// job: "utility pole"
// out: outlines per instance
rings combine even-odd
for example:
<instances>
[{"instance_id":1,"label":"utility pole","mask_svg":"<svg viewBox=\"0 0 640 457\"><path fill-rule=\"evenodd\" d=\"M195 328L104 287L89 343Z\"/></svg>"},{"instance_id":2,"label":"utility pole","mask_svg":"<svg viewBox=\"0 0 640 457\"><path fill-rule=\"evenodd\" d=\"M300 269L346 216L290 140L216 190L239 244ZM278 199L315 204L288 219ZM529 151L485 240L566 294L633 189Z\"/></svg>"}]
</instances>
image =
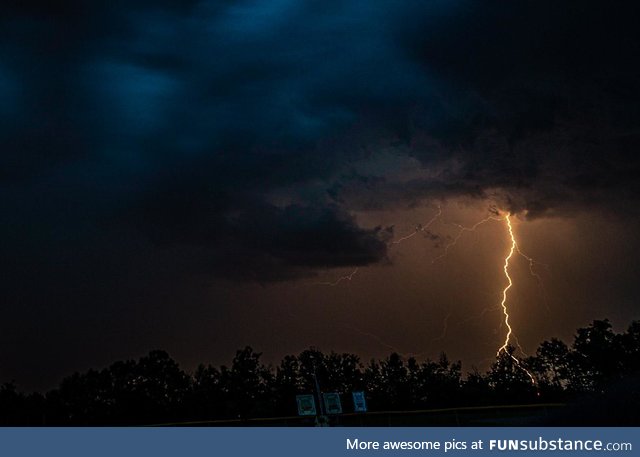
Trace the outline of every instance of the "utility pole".
<instances>
[{"instance_id":1,"label":"utility pole","mask_svg":"<svg viewBox=\"0 0 640 457\"><path fill-rule=\"evenodd\" d=\"M319 407L318 410L320 414L316 419L316 426L328 426L328 421L324 409L324 405L321 391L319 382L317 377L316 368L316 362L313 358L313 375L316 393L317 398Z\"/></svg>"},{"instance_id":2,"label":"utility pole","mask_svg":"<svg viewBox=\"0 0 640 457\"><path fill-rule=\"evenodd\" d=\"M320 415L324 417L324 407L322 399L322 395L317 377L315 363L314 361L313 374L314 379L316 394L318 399Z\"/></svg>"}]
</instances>

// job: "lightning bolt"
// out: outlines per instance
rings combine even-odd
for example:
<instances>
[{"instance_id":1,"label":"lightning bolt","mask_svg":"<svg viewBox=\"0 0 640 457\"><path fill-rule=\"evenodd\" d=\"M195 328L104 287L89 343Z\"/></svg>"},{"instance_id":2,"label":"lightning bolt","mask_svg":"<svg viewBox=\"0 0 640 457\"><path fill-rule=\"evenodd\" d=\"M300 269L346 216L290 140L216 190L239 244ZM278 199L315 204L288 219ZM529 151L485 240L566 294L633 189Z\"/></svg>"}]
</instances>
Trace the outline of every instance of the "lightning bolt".
<instances>
[{"instance_id":1,"label":"lightning bolt","mask_svg":"<svg viewBox=\"0 0 640 457\"><path fill-rule=\"evenodd\" d=\"M508 293L514 284L513 279L510 274L510 265L515 254L519 255L528 262L530 274L537 280L539 286L544 294L544 287L542 278L535 270L536 263L545 266L526 254L519 248L514 232L510 212L503 215L496 210L494 215L489 216L468 227L452 222L459 230L450 242L444 247L444 251L432 260L432 264L447 256L451 248L455 246L462 236L468 232L474 232L482 225L492 221L504 221L506 225L510 242L509 250L504 259L503 270L507 283L502 292L502 299L495 309L501 309L504 317L501 323L507 330L503 344L497 349L496 358L504 353L528 376L532 384L536 385L536 380L519 359L508 349L512 338L522 354L526 355L517 338L510 323ZM438 204L438 211L426 224L417 226L413 232L389 243L388 246L397 245L413 237L420 232L424 232L442 216L442 208ZM362 335L373 339L386 348L399 352L396 348L385 341L377 335L345 323L341 322L343 326ZM333 281L312 283L313 285L334 286L346 281L351 281L360 269L356 268L350 274L340 277ZM442 340L447 335L448 321L452 313L448 312L443 322L443 330L440 336L436 337L433 341ZM482 316L491 309L485 308L478 318ZM404 354L411 356L422 355L420 354Z\"/></svg>"},{"instance_id":2,"label":"lightning bolt","mask_svg":"<svg viewBox=\"0 0 640 457\"><path fill-rule=\"evenodd\" d=\"M485 307L478 315L467 317L467 318L460 321L459 321L458 325L460 325L473 321L481 320L484 316L485 314L489 312L498 310L500 308L498 304L494 307Z\"/></svg>"},{"instance_id":3,"label":"lightning bolt","mask_svg":"<svg viewBox=\"0 0 640 457\"><path fill-rule=\"evenodd\" d=\"M359 269L360 268L356 268L355 270L348 275L347 275L340 277L334 281L330 282L317 282L312 284L312 285L316 285L331 286L331 287L336 286L342 282L345 281L351 281L356 274L358 273Z\"/></svg>"},{"instance_id":4,"label":"lightning bolt","mask_svg":"<svg viewBox=\"0 0 640 457\"><path fill-rule=\"evenodd\" d=\"M438 211L425 225L419 224L413 232L392 242L388 243L388 246L396 245L401 243L406 240L411 238L420 232L424 232L428 230L430 226L438 220L442 214L442 209L441 205L438 205ZM310 284L313 285L317 285L328 286L332 287L336 286L342 282L347 281L351 281L358 272L359 268L356 268L354 271L347 275L340 277L333 281L317 282Z\"/></svg>"},{"instance_id":5,"label":"lightning bolt","mask_svg":"<svg viewBox=\"0 0 640 457\"><path fill-rule=\"evenodd\" d=\"M439 336L432 339L432 342L443 340L446 336L448 329L448 322L452 314L452 311L449 311L447 315L445 317L443 321L443 328L441 333Z\"/></svg>"},{"instance_id":6,"label":"lightning bolt","mask_svg":"<svg viewBox=\"0 0 640 457\"><path fill-rule=\"evenodd\" d=\"M505 218L507 224L509 233L511 240L511 246L509 252L504 261L504 266L503 268L505 276L508 281L508 285L503 289L501 305L504 316L504 323L508 330L505 339L504 344L498 349L497 353L498 357L502 351L506 351L512 332L512 328L509 323L509 317L507 305L507 293L513 284L512 278L509 274L509 261L517 247L517 245L508 213Z\"/></svg>"},{"instance_id":7,"label":"lightning bolt","mask_svg":"<svg viewBox=\"0 0 640 457\"><path fill-rule=\"evenodd\" d=\"M538 264L544 266L548 271L550 267L546 264L537 261L522 252L518 246L516 246L516 252L522 257L528 261L530 274L535 278L538 284L539 289L546 307L547 311L550 311L548 303L547 294L542 278L535 270L535 265Z\"/></svg>"},{"instance_id":8,"label":"lightning bolt","mask_svg":"<svg viewBox=\"0 0 640 457\"><path fill-rule=\"evenodd\" d=\"M492 221L500 221L504 219L494 216L490 216L469 227L465 227L459 224L451 224L460 228L458 232L451 242L446 245L442 254L441 254L432 260L432 264L443 258L447 256L450 248L456 245L458 241L463 235L466 232L471 232L475 231L478 227L488 222Z\"/></svg>"},{"instance_id":9,"label":"lightning bolt","mask_svg":"<svg viewBox=\"0 0 640 457\"><path fill-rule=\"evenodd\" d=\"M527 370L513 354L508 351L508 345L513 333L513 330L509 322L509 311L507 305L508 292L513 285L513 281L509 273L510 260L516 252L523 255L520 251L517 244L510 218L510 214L507 213L504 218L506 222L511 243L508 255L505 257L503 269L505 276L508 282L507 286L503 289L502 296L502 300L500 304L502 308L504 317L504 323L507 329L507 333L503 344L497 351L496 355L498 358L503 351L507 355L513 360L515 364L527 374L533 384L535 385L535 379L531 373ZM533 260L530 260L530 265Z\"/></svg>"},{"instance_id":10,"label":"lightning bolt","mask_svg":"<svg viewBox=\"0 0 640 457\"><path fill-rule=\"evenodd\" d=\"M347 329L355 332L363 336L368 337L374 340L382 346L396 353L402 357L406 359L413 357L416 358L423 356L428 351L418 352L402 352L396 347L392 345L383 339L378 335L369 331L362 330L362 329L350 324L344 322L338 321L338 323Z\"/></svg>"},{"instance_id":11,"label":"lightning bolt","mask_svg":"<svg viewBox=\"0 0 640 457\"><path fill-rule=\"evenodd\" d=\"M436 214L424 225L420 224L416 227L414 231L408 235L402 237L389 243L390 246L396 245L401 243L411 238L420 232L424 232L428 230L431 225L437 220L439 219L442 214L442 210L441 205L438 205L438 210Z\"/></svg>"},{"instance_id":12,"label":"lightning bolt","mask_svg":"<svg viewBox=\"0 0 640 457\"><path fill-rule=\"evenodd\" d=\"M366 331L354 326L344 322L339 322L342 326L363 336L369 337L373 339L381 345L388 349L401 354L397 348L392 345L388 343L376 334Z\"/></svg>"},{"instance_id":13,"label":"lightning bolt","mask_svg":"<svg viewBox=\"0 0 640 457\"><path fill-rule=\"evenodd\" d=\"M535 379L532 375L513 354L508 351L508 347L512 338L516 342L516 346L524 355L525 353L513 331L509 321L508 294L513 285L513 280L509 273L510 262L515 253L528 261L530 274L536 278L540 287L544 292L542 278L534 269L536 262L532 257L528 256L521 251L517 243L510 217L511 215L507 213L502 217L492 215L485 218L468 227L463 226L459 224L454 224L459 230L452 240L445 247L443 253L432 260L432 264L440 260L448 255L450 249L455 246L462 236L467 232L474 232L481 226L491 221L504 221L507 227L509 238L511 242L509 250L504 260L503 270L507 283L502 292L502 299L498 308L502 309L504 318L502 323L507 329L507 333L503 344L497 351L496 356L499 356L503 352L509 356L517 366L525 372L535 386Z\"/></svg>"}]
</instances>

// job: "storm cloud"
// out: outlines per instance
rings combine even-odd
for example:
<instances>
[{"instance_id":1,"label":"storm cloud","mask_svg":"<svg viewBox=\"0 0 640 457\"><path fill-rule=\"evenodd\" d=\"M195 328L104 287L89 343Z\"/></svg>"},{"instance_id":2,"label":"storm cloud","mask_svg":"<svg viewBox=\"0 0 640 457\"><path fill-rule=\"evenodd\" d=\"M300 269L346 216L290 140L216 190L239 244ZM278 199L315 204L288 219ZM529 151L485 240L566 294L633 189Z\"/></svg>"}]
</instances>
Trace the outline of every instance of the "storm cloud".
<instances>
[{"instance_id":1,"label":"storm cloud","mask_svg":"<svg viewBox=\"0 0 640 457\"><path fill-rule=\"evenodd\" d=\"M3 150L0 157L4 214L11 214L13 226L39 225L29 233L7 233L6 238L26 237L27 252L18 251L14 242L4 252L9 259L24 255L53 256L63 234L75 233L72 244L100 252L104 239L122 236L129 252L141 241L163 249L201 250L193 269L207 269L215 276L257 280L286 279L312 273L315 268L374 263L385 259L391 228L361 229L351 211L407 205L422 199L445 199L459 196L493 199L505 209L535 217L599 206L622 212L638 195L640 125L639 42L631 3L611 7L598 2L406 2L349 2L248 1L59 3L11 2L2 5L0 83ZM394 180L385 166L357 173L357 164L374 159L383 150L401 160L412 159L425 176Z\"/></svg>"}]
</instances>

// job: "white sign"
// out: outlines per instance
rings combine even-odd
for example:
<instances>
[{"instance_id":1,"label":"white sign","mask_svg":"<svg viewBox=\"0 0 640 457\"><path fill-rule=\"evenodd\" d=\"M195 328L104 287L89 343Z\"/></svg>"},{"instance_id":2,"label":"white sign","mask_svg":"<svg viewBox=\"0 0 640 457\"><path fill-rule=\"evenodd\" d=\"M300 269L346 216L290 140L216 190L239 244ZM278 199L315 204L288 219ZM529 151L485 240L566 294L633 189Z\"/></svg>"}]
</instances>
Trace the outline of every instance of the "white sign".
<instances>
[{"instance_id":1,"label":"white sign","mask_svg":"<svg viewBox=\"0 0 640 457\"><path fill-rule=\"evenodd\" d=\"M313 395L305 394L307 395L297 395L296 398L297 406L298 410L298 414L302 416L316 416L316 411L315 400Z\"/></svg>"},{"instance_id":2,"label":"white sign","mask_svg":"<svg viewBox=\"0 0 640 457\"><path fill-rule=\"evenodd\" d=\"M357 412L366 412L367 410L365 394L363 391L353 391L352 394L354 407L354 411Z\"/></svg>"}]
</instances>

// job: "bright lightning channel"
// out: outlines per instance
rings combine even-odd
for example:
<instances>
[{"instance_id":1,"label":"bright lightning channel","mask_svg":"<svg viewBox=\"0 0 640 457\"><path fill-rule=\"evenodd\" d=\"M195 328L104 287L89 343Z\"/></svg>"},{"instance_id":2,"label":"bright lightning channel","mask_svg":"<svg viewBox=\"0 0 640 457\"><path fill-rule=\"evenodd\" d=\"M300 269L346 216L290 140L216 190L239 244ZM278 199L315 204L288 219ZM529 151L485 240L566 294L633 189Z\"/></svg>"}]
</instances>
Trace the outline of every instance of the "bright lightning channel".
<instances>
[{"instance_id":1,"label":"bright lightning channel","mask_svg":"<svg viewBox=\"0 0 640 457\"><path fill-rule=\"evenodd\" d=\"M535 385L535 379L531 373L527 370L513 354L508 351L508 345L513 333L512 328L509 323L509 313L507 305L507 295L509 290L513 285L513 281L509 273L509 262L515 251L522 255L523 255L519 250L515 236L513 232L513 227L510 218L510 214L507 213L504 218L506 222L511 242L511 245L507 256L505 257L503 269L508 282L508 285L503 289L501 305L504 317L504 323L507 329L507 333L503 344L497 351L496 356L498 356L503 352L509 356L519 368L521 368L528 376L533 384ZM532 261L530 260L530 266Z\"/></svg>"},{"instance_id":2,"label":"bright lightning channel","mask_svg":"<svg viewBox=\"0 0 640 457\"><path fill-rule=\"evenodd\" d=\"M498 357L502 351L507 351L507 347L512 333L512 328L509 323L509 316L507 306L507 292L512 287L513 283L511 276L509 274L509 261L513 255L517 245L513 232L512 225L510 221L510 216L507 214L505 218L511 240L511 246L509 252L504 261L504 266L503 268L505 276L508 280L508 284L503 291L501 305L504 316L504 322L508 330L505 339L504 344L498 349L497 353Z\"/></svg>"},{"instance_id":3,"label":"bright lightning channel","mask_svg":"<svg viewBox=\"0 0 640 457\"><path fill-rule=\"evenodd\" d=\"M461 237L467 232L474 232L482 225L491 221L505 221L506 223L511 243L509 251L504 260L503 271L508 282L507 286L503 289L501 302L498 308L502 308L504 318L503 323L507 329L507 333L503 344L497 351L496 356L499 356L503 352L509 356L519 368L525 372L535 386L535 379L532 375L521 363L515 356L508 351L508 347L512 338L516 341L516 345L524 355L524 352L515 335L509 321L508 300L508 292L513 285L513 280L509 273L510 261L515 252L529 262L529 268L531 275L535 277L542 289L542 278L535 272L534 267L536 261L522 252L517 243L511 222L510 215L508 212L504 217L489 216L479 221L470 227L466 227L459 224L452 224L459 228L458 232L451 242L446 245L442 254L433 259L432 264L447 256L451 247L455 246Z\"/></svg>"}]
</instances>

